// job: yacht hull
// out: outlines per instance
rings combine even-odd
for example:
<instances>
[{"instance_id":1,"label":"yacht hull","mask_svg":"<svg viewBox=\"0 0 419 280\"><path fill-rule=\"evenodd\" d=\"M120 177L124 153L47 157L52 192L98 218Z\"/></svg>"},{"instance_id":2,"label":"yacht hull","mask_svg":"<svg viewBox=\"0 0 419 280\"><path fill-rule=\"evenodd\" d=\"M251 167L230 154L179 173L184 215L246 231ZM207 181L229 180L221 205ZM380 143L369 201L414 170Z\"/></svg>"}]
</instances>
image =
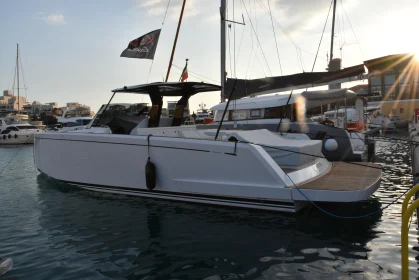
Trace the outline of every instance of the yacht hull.
<instances>
[{"instance_id":1,"label":"yacht hull","mask_svg":"<svg viewBox=\"0 0 419 280\"><path fill-rule=\"evenodd\" d=\"M270 208L280 211L298 211L300 203L292 201L292 189L286 187L287 176L259 146L218 141L187 139L177 139L162 137L150 137L150 148L146 136L139 136L104 134L94 134L46 132L35 136L35 156L37 168L50 177L92 190L166 199L265 209ZM146 188L145 165L149 156L151 161L156 167L156 188L151 191Z\"/></svg>"},{"instance_id":2,"label":"yacht hull","mask_svg":"<svg viewBox=\"0 0 419 280\"><path fill-rule=\"evenodd\" d=\"M303 190L304 196L294 186L304 187L329 172L331 165L324 159L316 159L313 164L304 165L297 170L285 171L279 167L267 151L259 145L211 140L151 136L148 144L147 135L139 136L129 135L43 132L35 135L35 162L39 171L53 178L88 190L161 199L198 203L288 212L296 212L308 205L307 198L313 201L338 202L348 202L366 199L379 187L379 179L368 185L362 190L330 191L310 189ZM150 191L146 185L145 168L148 156L156 168L156 187Z\"/></svg>"},{"instance_id":3,"label":"yacht hull","mask_svg":"<svg viewBox=\"0 0 419 280\"><path fill-rule=\"evenodd\" d=\"M0 145L10 145L29 144L33 144L34 142L34 134L32 133L21 133L17 132L19 133L0 134Z\"/></svg>"}]
</instances>

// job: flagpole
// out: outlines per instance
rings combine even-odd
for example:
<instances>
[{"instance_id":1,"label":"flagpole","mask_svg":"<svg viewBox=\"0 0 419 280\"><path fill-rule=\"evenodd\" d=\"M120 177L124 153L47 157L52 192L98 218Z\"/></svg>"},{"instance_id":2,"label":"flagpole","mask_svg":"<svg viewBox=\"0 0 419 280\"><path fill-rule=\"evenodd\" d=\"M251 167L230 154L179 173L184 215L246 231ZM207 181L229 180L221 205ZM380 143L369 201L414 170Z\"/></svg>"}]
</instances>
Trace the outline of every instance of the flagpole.
<instances>
[{"instance_id":1,"label":"flagpole","mask_svg":"<svg viewBox=\"0 0 419 280\"><path fill-rule=\"evenodd\" d=\"M169 63L166 77L165 82L167 82L169 77L172 64L174 54L178 37L179 32L183 16L183 14L185 6L186 0L183 0L183 2L180 16L179 20L176 34L172 50L170 61Z\"/></svg>"},{"instance_id":2,"label":"flagpole","mask_svg":"<svg viewBox=\"0 0 419 280\"><path fill-rule=\"evenodd\" d=\"M225 42L226 38L225 31L226 33L225 22L226 2L226 0L221 0L220 15L221 13L221 30L220 34L221 38L220 37L221 55L220 53L221 57L220 56L221 62L220 61L221 71L221 100L222 104L226 100L225 93L225 82L226 76L225 71L226 65L225 67L226 55L226 44Z\"/></svg>"}]
</instances>

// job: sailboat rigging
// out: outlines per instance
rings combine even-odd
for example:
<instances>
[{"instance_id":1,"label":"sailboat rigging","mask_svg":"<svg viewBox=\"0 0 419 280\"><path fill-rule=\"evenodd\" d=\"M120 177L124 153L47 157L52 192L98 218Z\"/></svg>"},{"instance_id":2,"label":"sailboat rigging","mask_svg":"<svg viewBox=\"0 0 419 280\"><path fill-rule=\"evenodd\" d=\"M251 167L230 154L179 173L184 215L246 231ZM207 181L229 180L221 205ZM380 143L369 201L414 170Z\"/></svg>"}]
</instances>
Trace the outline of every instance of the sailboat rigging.
<instances>
[{"instance_id":1,"label":"sailboat rigging","mask_svg":"<svg viewBox=\"0 0 419 280\"><path fill-rule=\"evenodd\" d=\"M329 71L325 72L306 72L283 76L273 76L256 79L245 79L231 78L223 79L223 74L221 80L223 88L221 101L225 101L226 96L225 92L230 92L234 85L236 88L236 92L233 98L236 99L253 95L259 95L282 92L290 90L294 90L329 85L335 85L341 83L361 80L367 77L363 63L361 64L343 69L332 69L335 71L330 71L330 62L329 64ZM334 32L335 26L336 0L333 0L333 19L332 26L331 47L330 60L328 61L332 62L333 56ZM223 51L225 51L225 45L223 45L224 37L221 33L221 55L222 53L221 61L222 67L221 71L225 74L225 65L223 68ZM225 82L225 88L223 85Z\"/></svg>"}]
</instances>

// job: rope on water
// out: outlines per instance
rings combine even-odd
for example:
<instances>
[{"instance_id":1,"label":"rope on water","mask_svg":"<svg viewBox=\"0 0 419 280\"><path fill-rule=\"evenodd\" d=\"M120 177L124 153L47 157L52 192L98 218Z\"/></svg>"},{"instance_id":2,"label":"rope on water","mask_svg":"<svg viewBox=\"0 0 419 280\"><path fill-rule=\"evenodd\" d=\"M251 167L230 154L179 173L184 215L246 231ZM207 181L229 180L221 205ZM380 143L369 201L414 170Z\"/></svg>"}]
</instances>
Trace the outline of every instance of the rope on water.
<instances>
[{"instance_id":1,"label":"rope on water","mask_svg":"<svg viewBox=\"0 0 419 280\"><path fill-rule=\"evenodd\" d=\"M322 208L315 203L311 200L302 192L300 188L299 189L287 173L286 174L294 186L303 197L319 210L324 213L328 215L336 218L351 219L358 219L368 217L379 213L394 204L408 192L411 188L408 189L402 194L386 206L381 208L378 210L367 214L356 216L342 216L334 214ZM419 181L419 179L418 179L413 183L412 187L416 185Z\"/></svg>"},{"instance_id":2,"label":"rope on water","mask_svg":"<svg viewBox=\"0 0 419 280\"><path fill-rule=\"evenodd\" d=\"M24 143L22 144L21 145L21 146L11 159L4 167L0 172L0 176L3 172L10 164L18 154L24 146L25 143Z\"/></svg>"}]
</instances>

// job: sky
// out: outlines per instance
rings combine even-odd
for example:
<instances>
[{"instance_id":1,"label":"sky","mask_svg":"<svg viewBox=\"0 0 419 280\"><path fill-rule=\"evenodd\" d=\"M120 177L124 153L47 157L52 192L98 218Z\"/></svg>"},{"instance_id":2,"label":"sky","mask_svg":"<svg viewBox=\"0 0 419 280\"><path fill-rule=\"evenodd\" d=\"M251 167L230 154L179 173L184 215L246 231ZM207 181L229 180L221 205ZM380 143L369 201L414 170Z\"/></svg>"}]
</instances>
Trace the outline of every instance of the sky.
<instances>
[{"instance_id":1,"label":"sky","mask_svg":"<svg viewBox=\"0 0 419 280\"><path fill-rule=\"evenodd\" d=\"M0 0L0 32L2 39L0 46L0 90L12 89L16 60L16 44L19 44L23 73L19 81L28 89L20 91L29 101L56 102L61 106L68 102L77 102L88 105L95 111L111 97L111 90L120 87L162 81L166 74L182 4L181 0L27 0ZM322 33L332 0L228 0L227 19L245 24L233 24L227 29L226 48L226 70L229 77L246 78L250 79L291 74L311 71L322 34L323 34L314 71L325 71L330 50L331 28L331 12L324 33ZM347 67L360 64L365 60L392 54L405 53L419 53L419 19L417 15L419 0L384 1L380 0L337 0L333 57L342 57L342 66ZM186 58L189 59L189 81L201 81L220 84L220 0L186 0L186 6L170 74L169 81L178 81ZM160 27L161 32L154 60L119 57L130 41ZM190 110L195 112L201 102L210 107L220 102L220 92L195 94L190 100ZM147 96L122 94L115 97L114 102L151 102Z\"/></svg>"}]
</instances>

